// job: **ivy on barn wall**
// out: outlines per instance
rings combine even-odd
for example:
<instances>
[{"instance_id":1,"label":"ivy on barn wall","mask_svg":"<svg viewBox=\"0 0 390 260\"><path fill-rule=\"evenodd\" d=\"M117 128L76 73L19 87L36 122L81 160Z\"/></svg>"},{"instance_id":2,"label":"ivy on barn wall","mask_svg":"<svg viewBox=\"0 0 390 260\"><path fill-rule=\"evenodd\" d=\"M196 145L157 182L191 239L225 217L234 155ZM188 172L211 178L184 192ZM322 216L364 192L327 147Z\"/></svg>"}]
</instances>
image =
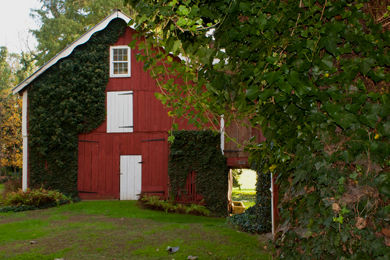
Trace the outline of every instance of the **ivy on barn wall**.
<instances>
[{"instance_id":1,"label":"ivy on barn wall","mask_svg":"<svg viewBox=\"0 0 390 260\"><path fill-rule=\"evenodd\" d=\"M88 42L76 48L71 55L59 61L40 76L29 86L28 99L29 152L30 185L34 187L41 186L58 190L68 196L77 196L78 150L78 134L89 132L101 125L105 118L105 91L109 78L109 46L114 44L125 31L127 24L121 19L114 19L105 29L92 35Z\"/></svg>"},{"instance_id":2,"label":"ivy on barn wall","mask_svg":"<svg viewBox=\"0 0 390 260\"><path fill-rule=\"evenodd\" d=\"M222 215L227 215L227 206L228 200L227 196L228 188L228 173L229 171L227 166L226 157L222 154L220 146L220 136L211 131L173 131L174 141L171 145L169 158L168 171L171 187L171 192L175 198L179 191L185 193L184 187L186 183L187 177L190 172L196 172L196 191L203 196L206 206L213 212Z\"/></svg>"}]
</instances>

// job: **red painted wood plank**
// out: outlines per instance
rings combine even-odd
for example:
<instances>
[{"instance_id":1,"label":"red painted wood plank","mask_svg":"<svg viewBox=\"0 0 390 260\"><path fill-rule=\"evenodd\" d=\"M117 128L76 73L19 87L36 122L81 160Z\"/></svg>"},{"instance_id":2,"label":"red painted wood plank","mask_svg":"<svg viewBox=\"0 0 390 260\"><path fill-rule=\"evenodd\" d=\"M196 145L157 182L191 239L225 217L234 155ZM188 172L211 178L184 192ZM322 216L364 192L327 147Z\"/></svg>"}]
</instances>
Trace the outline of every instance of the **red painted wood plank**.
<instances>
[{"instance_id":1,"label":"red painted wood plank","mask_svg":"<svg viewBox=\"0 0 390 260\"><path fill-rule=\"evenodd\" d=\"M113 169L113 135L106 134L106 167L105 174L106 190L106 194L109 195L114 196L113 189L113 179L112 175Z\"/></svg>"},{"instance_id":2,"label":"red painted wood plank","mask_svg":"<svg viewBox=\"0 0 390 260\"><path fill-rule=\"evenodd\" d=\"M84 156L85 160L84 165L86 166L84 167L85 171L83 187L83 191L93 191L91 190L92 172L92 147L91 142L85 142L85 152ZM91 135L86 135L85 138L86 141L91 141Z\"/></svg>"},{"instance_id":3,"label":"red painted wood plank","mask_svg":"<svg viewBox=\"0 0 390 260\"><path fill-rule=\"evenodd\" d=\"M135 132L139 131L139 117L140 117L139 113L140 109L139 105L140 99L139 92L137 91L133 91L133 131Z\"/></svg>"},{"instance_id":4,"label":"red painted wood plank","mask_svg":"<svg viewBox=\"0 0 390 260\"><path fill-rule=\"evenodd\" d=\"M150 186L151 184L149 180L150 165L149 150L149 142L141 142L142 152L142 161L144 162L142 165L142 187ZM149 135L147 134L142 134L141 140L147 140L149 139Z\"/></svg>"},{"instance_id":5,"label":"red painted wood plank","mask_svg":"<svg viewBox=\"0 0 390 260\"><path fill-rule=\"evenodd\" d=\"M230 157L232 158L227 158L227 165L232 168L249 168L248 158L246 157Z\"/></svg>"},{"instance_id":6,"label":"red painted wood plank","mask_svg":"<svg viewBox=\"0 0 390 260\"><path fill-rule=\"evenodd\" d=\"M135 128L137 132L140 131L144 131L144 128L145 130L143 123L145 122L141 119L145 116L144 103L145 105L145 99L143 93L145 92L141 91L136 91L136 93L134 95L138 96L137 102L138 101L137 105L135 107L137 110L137 119L134 123L134 130Z\"/></svg>"},{"instance_id":7,"label":"red painted wood plank","mask_svg":"<svg viewBox=\"0 0 390 260\"><path fill-rule=\"evenodd\" d=\"M144 91L143 92L145 99L143 106L144 111L144 115L141 119L144 126L144 129L142 130L146 131L151 130L151 113L153 112L151 109L150 105L151 99L149 93L150 95L150 92Z\"/></svg>"},{"instance_id":8,"label":"red painted wood plank","mask_svg":"<svg viewBox=\"0 0 390 260\"><path fill-rule=\"evenodd\" d=\"M83 142L78 142L78 178L77 187L78 191L82 191L84 186L85 170L85 143ZM83 136L79 135L79 139L81 139L86 138Z\"/></svg>"},{"instance_id":9,"label":"red painted wood plank","mask_svg":"<svg viewBox=\"0 0 390 260\"><path fill-rule=\"evenodd\" d=\"M163 142L164 141L153 141L151 142L150 143L150 148L153 152L151 156L153 165L152 171L153 175L151 176L154 184L155 185L162 183L162 168L161 166L162 162L162 158L161 154L162 150L161 150ZM151 139L160 139L162 138L161 134L157 133L153 134Z\"/></svg>"},{"instance_id":10,"label":"red painted wood plank","mask_svg":"<svg viewBox=\"0 0 390 260\"><path fill-rule=\"evenodd\" d=\"M134 136L135 136L133 133L132 135L128 135L128 139L126 144L127 152L126 150L126 155L137 155L134 152L134 147L133 149L134 143L133 145L134 141Z\"/></svg>"},{"instance_id":11,"label":"red painted wood plank","mask_svg":"<svg viewBox=\"0 0 390 260\"><path fill-rule=\"evenodd\" d=\"M169 195L168 192L168 184L169 180L168 171L168 157L169 149L167 139L168 141L168 133L163 133L163 136L165 140L164 142L163 149L162 157L163 159L163 180L162 182L164 186L165 196L167 199Z\"/></svg>"},{"instance_id":12,"label":"red painted wood plank","mask_svg":"<svg viewBox=\"0 0 390 260\"><path fill-rule=\"evenodd\" d=\"M100 195L105 195L106 193L106 189L105 184L106 184L105 180L106 168L106 135L104 134L100 134L102 135L98 135L99 145L99 173L98 184L99 188L98 190Z\"/></svg>"},{"instance_id":13,"label":"red painted wood plank","mask_svg":"<svg viewBox=\"0 0 390 260\"><path fill-rule=\"evenodd\" d=\"M120 174L119 176L120 170L120 140L119 135L115 135L113 138L113 158L112 156L113 163L112 172L111 174L112 178L113 196L119 198L119 188Z\"/></svg>"},{"instance_id":14,"label":"red painted wood plank","mask_svg":"<svg viewBox=\"0 0 390 260\"><path fill-rule=\"evenodd\" d=\"M91 176L91 191L96 192L98 192L99 188L98 189L99 177L99 140L97 135L93 135L92 138L93 143L91 143L92 149L92 157Z\"/></svg>"},{"instance_id":15,"label":"red painted wood plank","mask_svg":"<svg viewBox=\"0 0 390 260\"><path fill-rule=\"evenodd\" d=\"M157 177L158 183L159 183L163 184L164 182L165 169L164 168L164 159L165 161L164 154L164 146L165 146L167 142L166 138L164 141L159 141L157 142L156 153L156 172L158 172L158 179ZM158 135L156 135L156 139L163 139L164 137L163 133L158 133Z\"/></svg>"}]
</instances>

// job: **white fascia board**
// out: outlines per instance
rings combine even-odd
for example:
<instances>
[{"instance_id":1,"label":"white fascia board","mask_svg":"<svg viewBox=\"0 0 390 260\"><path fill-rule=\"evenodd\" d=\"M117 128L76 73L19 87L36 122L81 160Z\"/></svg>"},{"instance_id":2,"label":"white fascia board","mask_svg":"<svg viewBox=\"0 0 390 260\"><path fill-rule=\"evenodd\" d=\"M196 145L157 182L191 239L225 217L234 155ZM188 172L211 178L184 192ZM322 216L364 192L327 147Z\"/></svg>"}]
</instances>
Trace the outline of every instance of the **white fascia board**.
<instances>
[{"instance_id":1,"label":"white fascia board","mask_svg":"<svg viewBox=\"0 0 390 260\"><path fill-rule=\"evenodd\" d=\"M14 95L22 90L35 79L39 76L49 68L55 64L61 59L66 57L70 55L76 47L85 43L89 40L94 33L102 30L106 28L107 26L113 19L120 18L122 19L128 24L131 18L119 10L117 10L103 20L67 47L60 52L49 61L37 70L30 76L23 81L17 86L12 90ZM133 27L129 27L133 29Z\"/></svg>"}]
</instances>

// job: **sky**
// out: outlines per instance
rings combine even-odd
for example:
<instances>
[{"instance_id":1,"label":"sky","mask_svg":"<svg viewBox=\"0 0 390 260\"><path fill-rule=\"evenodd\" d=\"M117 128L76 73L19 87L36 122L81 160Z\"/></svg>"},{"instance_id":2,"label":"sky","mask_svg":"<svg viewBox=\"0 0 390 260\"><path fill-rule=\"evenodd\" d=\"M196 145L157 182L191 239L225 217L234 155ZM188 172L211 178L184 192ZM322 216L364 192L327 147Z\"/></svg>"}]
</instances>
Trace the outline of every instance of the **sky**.
<instances>
[{"instance_id":1,"label":"sky","mask_svg":"<svg viewBox=\"0 0 390 260\"><path fill-rule=\"evenodd\" d=\"M28 42L29 47L32 51L37 44L36 40L32 34L28 33L29 29L35 29L39 28L38 23L30 17L30 8L36 9L40 8L42 5L39 0L0 0L0 46L6 46L10 53L20 53L28 50L25 42Z\"/></svg>"}]
</instances>

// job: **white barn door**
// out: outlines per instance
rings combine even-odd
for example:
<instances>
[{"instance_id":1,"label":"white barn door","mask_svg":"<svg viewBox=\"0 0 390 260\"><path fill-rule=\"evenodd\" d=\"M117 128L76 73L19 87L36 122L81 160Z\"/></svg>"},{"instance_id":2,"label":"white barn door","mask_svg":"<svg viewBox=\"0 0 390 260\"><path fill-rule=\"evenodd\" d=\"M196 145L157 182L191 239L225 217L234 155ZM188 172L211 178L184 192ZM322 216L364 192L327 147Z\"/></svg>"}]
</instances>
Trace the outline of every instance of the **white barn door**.
<instances>
[{"instance_id":1,"label":"white barn door","mask_svg":"<svg viewBox=\"0 0 390 260\"><path fill-rule=\"evenodd\" d=\"M138 200L137 194L140 194L141 190L142 178L142 155L121 155L120 158L120 200Z\"/></svg>"}]
</instances>

